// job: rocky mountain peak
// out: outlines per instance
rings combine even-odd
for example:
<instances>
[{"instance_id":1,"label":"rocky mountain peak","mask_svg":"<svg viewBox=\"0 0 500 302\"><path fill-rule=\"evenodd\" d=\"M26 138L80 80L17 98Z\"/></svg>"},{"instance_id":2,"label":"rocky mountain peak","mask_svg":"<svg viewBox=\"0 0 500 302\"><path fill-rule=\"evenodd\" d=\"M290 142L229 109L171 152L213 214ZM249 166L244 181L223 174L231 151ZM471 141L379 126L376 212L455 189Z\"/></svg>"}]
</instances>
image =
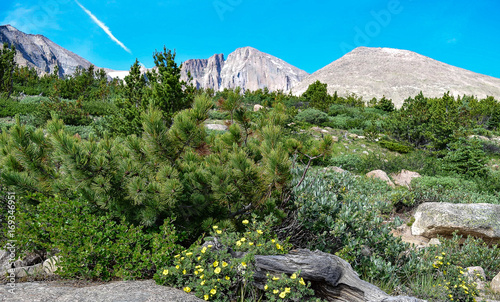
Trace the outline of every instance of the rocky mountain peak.
<instances>
[{"instance_id":1,"label":"rocky mountain peak","mask_svg":"<svg viewBox=\"0 0 500 302\"><path fill-rule=\"evenodd\" d=\"M332 63L312 74L292 89L294 94L299 95L306 91L309 85L317 81L328 84L328 92L332 94L336 91L343 96L352 93L362 96L365 101L369 101L373 96L379 99L384 96L393 100L396 107L400 107L406 98L417 95L421 90L427 97L439 97L449 91L453 96L472 95L482 98L489 96L500 97L500 79L476 73L441 62L408 50L384 48L358 47Z\"/></svg>"},{"instance_id":2,"label":"rocky mountain peak","mask_svg":"<svg viewBox=\"0 0 500 302\"><path fill-rule=\"evenodd\" d=\"M289 91L293 85L299 82L308 75L305 71L299 69L289 64L282 60L251 47L245 47L237 49L228 56L226 61L223 54L214 55L208 59L195 59L184 62L182 70L182 78L187 81L187 72L189 71L193 79L193 84L198 88L210 88L216 91L222 90L226 88L233 88L240 87L244 90L253 90L262 89L266 86L270 91L277 90Z\"/></svg>"},{"instance_id":3,"label":"rocky mountain peak","mask_svg":"<svg viewBox=\"0 0 500 302\"><path fill-rule=\"evenodd\" d=\"M53 42L49 39L42 35L37 35L27 34L10 25L0 26L0 44L6 42L10 45L14 45L16 49L16 55L15 59L19 66L26 66L34 68L40 75L54 72L55 66L59 66L59 75L61 76L73 74L78 66L84 68L88 68L92 63Z\"/></svg>"}]
</instances>

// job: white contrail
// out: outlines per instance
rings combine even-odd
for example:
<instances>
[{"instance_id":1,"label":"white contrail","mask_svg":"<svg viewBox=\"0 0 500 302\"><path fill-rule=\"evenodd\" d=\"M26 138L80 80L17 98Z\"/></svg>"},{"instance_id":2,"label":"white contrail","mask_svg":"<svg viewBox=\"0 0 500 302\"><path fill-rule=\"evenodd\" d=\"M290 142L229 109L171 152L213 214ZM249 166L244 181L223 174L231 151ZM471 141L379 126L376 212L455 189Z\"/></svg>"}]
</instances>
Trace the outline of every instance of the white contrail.
<instances>
[{"instance_id":1,"label":"white contrail","mask_svg":"<svg viewBox=\"0 0 500 302\"><path fill-rule=\"evenodd\" d=\"M111 33L110 29L87 9L81 4L76 0L75 1L82 9L107 35L115 42L126 51L131 54L131 51L120 41Z\"/></svg>"}]
</instances>

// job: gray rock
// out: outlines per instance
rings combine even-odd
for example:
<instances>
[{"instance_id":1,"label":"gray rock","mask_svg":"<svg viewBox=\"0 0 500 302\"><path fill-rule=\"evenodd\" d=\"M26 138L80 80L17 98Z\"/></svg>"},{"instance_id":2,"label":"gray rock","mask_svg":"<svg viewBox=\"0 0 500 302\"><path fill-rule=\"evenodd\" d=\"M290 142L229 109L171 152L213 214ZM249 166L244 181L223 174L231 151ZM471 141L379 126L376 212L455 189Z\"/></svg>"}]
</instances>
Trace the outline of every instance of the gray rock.
<instances>
[{"instance_id":1,"label":"gray rock","mask_svg":"<svg viewBox=\"0 0 500 302\"><path fill-rule=\"evenodd\" d=\"M422 176L419 173L406 170L402 169L399 174L392 174L391 176L394 181L395 185L402 186L409 188L411 182L414 178L418 178Z\"/></svg>"},{"instance_id":2,"label":"gray rock","mask_svg":"<svg viewBox=\"0 0 500 302\"><path fill-rule=\"evenodd\" d=\"M370 178L374 178L379 179L386 182L389 186L394 187L395 187L394 183L391 180L387 174L387 173L381 170L374 170L367 173L366 176Z\"/></svg>"},{"instance_id":3,"label":"gray rock","mask_svg":"<svg viewBox=\"0 0 500 302\"><path fill-rule=\"evenodd\" d=\"M500 294L500 271L492 280L490 284L490 289L491 287L492 292L499 294Z\"/></svg>"},{"instance_id":4,"label":"gray rock","mask_svg":"<svg viewBox=\"0 0 500 302\"><path fill-rule=\"evenodd\" d=\"M486 240L500 241L500 205L496 205L483 203L473 204L459 204L431 202L421 204L417 209L414 215L415 221L412 226L412 234L432 238L437 237L437 235L446 236L451 236L455 230L460 234L465 236L470 235L482 238Z\"/></svg>"},{"instance_id":5,"label":"gray rock","mask_svg":"<svg viewBox=\"0 0 500 302\"><path fill-rule=\"evenodd\" d=\"M439 239L437 238L432 238L428 243L429 246L434 245L441 245L441 243Z\"/></svg>"},{"instance_id":6,"label":"gray rock","mask_svg":"<svg viewBox=\"0 0 500 302\"><path fill-rule=\"evenodd\" d=\"M479 74L440 62L411 51L387 48L380 48L358 47L327 66L312 74L291 89L295 95L300 95L306 91L309 85L318 80L328 85L328 93L333 94L336 90L340 96L345 96L350 93L354 93L366 100L385 97L392 100L397 108L400 108L406 98L417 95L421 90L426 97L440 97L449 90L451 95L474 95L480 98L493 95L496 99L500 99L500 79Z\"/></svg>"},{"instance_id":7,"label":"gray rock","mask_svg":"<svg viewBox=\"0 0 500 302\"><path fill-rule=\"evenodd\" d=\"M221 53L208 59L194 59L185 61L182 68L182 75L181 79L187 80L187 72L189 71L193 78L193 83L199 88L211 88L217 91L223 90L225 88L232 88L241 87L244 91L262 89L266 87L271 91L280 90L287 92L291 90L292 86L298 83L308 75L308 73L293 66L280 59L265 53L261 52L254 48L250 47L242 47L229 54L226 61Z\"/></svg>"},{"instance_id":8,"label":"gray rock","mask_svg":"<svg viewBox=\"0 0 500 302\"><path fill-rule=\"evenodd\" d=\"M59 66L59 75L61 76L73 74L78 66L84 68L88 68L91 64L89 61L58 45L42 35L37 35L27 34L9 25L0 26L0 45L6 42L16 47L16 55L15 59L19 66L24 66L33 67L40 75L54 72L55 66Z\"/></svg>"},{"instance_id":9,"label":"gray rock","mask_svg":"<svg viewBox=\"0 0 500 302\"><path fill-rule=\"evenodd\" d=\"M486 276L483 268L478 266L474 266L476 267L469 267L465 268L467 277L469 283L476 283L476 288L480 290L484 290L485 288L485 284L484 280L486 280Z\"/></svg>"},{"instance_id":10,"label":"gray rock","mask_svg":"<svg viewBox=\"0 0 500 302\"><path fill-rule=\"evenodd\" d=\"M264 108L264 106L257 104L255 106L254 104L253 111L256 112Z\"/></svg>"},{"instance_id":11,"label":"gray rock","mask_svg":"<svg viewBox=\"0 0 500 302\"><path fill-rule=\"evenodd\" d=\"M255 262L256 272L254 276L257 287L263 287L266 281L266 274L277 275L284 273L290 275L300 270L300 277L312 282L317 296L328 301L371 302L380 301L390 301L397 302L412 301L416 302L421 300L409 297L391 297L377 287L367 282L360 279L357 274L346 261L336 256L318 251L312 251L304 249L291 250L288 255L255 256Z\"/></svg>"},{"instance_id":12,"label":"gray rock","mask_svg":"<svg viewBox=\"0 0 500 302\"><path fill-rule=\"evenodd\" d=\"M225 131L229 129L228 128L226 125L216 124L206 124L205 127L209 130Z\"/></svg>"},{"instance_id":13,"label":"gray rock","mask_svg":"<svg viewBox=\"0 0 500 302\"><path fill-rule=\"evenodd\" d=\"M52 282L42 282L16 283L13 289L13 294L8 291L10 289L9 284L3 285L3 289L0 293L0 301L25 302L162 302L166 301L179 302L189 302L204 301L191 294L187 294L180 290L158 285L152 280L144 281L126 281L114 282L98 285L83 287L78 287L66 286Z\"/></svg>"}]
</instances>

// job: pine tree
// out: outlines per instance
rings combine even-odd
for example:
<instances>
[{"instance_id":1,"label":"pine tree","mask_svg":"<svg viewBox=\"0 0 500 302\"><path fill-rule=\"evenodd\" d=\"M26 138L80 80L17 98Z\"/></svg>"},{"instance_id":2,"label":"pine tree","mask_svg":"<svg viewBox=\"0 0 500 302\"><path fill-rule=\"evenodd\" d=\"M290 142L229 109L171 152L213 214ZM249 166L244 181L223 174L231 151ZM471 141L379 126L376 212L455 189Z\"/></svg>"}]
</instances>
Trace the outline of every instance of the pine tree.
<instances>
[{"instance_id":1,"label":"pine tree","mask_svg":"<svg viewBox=\"0 0 500 302\"><path fill-rule=\"evenodd\" d=\"M151 84L151 101L153 105L163 111L163 113L168 122L171 123L174 114L179 111L190 107L193 100L192 89L184 89L188 86L186 82L181 81L181 69L182 65L179 67L175 61L176 54L170 50L167 50L165 46L163 52L155 52L153 56L155 64L157 70L147 73Z\"/></svg>"},{"instance_id":2,"label":"pine tree","mask_svg":"<svg viewBox=\"0 0 500 302\"><path fill-rule=\"evenodd\" d=\"M16 51L14 45L9 48L7 43L4 43L2 48L0 50L0 94L4 94L9 98L12 93L13 89L13 78L14 72L16 67L15 58Z\"/></svg>"}]
</instances>

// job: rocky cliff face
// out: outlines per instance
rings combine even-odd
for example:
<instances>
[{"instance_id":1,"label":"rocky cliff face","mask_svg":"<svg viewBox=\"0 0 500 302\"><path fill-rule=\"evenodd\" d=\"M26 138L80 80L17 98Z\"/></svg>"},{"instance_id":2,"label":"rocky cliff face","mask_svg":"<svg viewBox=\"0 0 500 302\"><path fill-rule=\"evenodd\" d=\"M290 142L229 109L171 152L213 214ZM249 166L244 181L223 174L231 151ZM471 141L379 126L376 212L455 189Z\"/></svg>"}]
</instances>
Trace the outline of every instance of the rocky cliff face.
<instances>
[{"instance_id":1,"label":"rocky cliff face","mask_svg":"<svg viewBox=\"0 0 500 302\"><path fill-rule=\"evenodd\" d=\"M222 87L221 71L225 63L223 54L216 54L208 59L192 59L187 61L183 63L183 67L181 71L182 79L187 80L187 74L189 70L194 84L196 88L211 88L217 91Z\"/></svg>"},{"instance_id":2,"label":"rocky cliff face","mask_svg":"<svg viewBox=\"0 0 500 302\"><path fill-rule=\"evenodd\" d=\"M35 68L40 75L54 72L55 66L59 66L59 75L61 76L73 74L78 66L88 68L91 64L90 62L68 50L56 44L47 38L41 35L33 35L24 33L9 25L0 26L0 43L8 42L9 46L13 44L16 49L16 57L15 59L19 66L26 66Z\"/></svg>"},{"instance_id":3,"label":"rocky cliff face","mask_svg":"<svg viewBox=\"0 0 500 302\"><path fill-rule=\"evenodd\" d=\"M406 98L417 95L421 90L427 97L439 97L448 91L454 96L463 95L474 95L480 98L492 96L500 100L500 79L476 73L440 62L410 51L396 49L359 47L327 66L312 74L291 89L295 95L299 95L306 91L309 85L317 80L328 84L328 92L333 94L336 90L341 96L350 93L355 93L367 101L374 97L380 98L384 96L392 99L396 107L400 107Z\"/></svg>"},{"instance_id":4,"label":"rocky cliff face","mask_svg":"<svg viewBox=\"0 0 500 302\"><path fill-rule=\"evenodd\" d=\"M251 47L246 47L238 49L229 55L226 61L221 53L213 56L208 59L197 59L189 60L183 63L182 74L182 79L187 80L188 70L193 78L193 84L198 88L211 88L217 91L227 88L234 88L239 86L244 90L252 90L262 89L266 86L270 91L279 90L288 91L308 75L305 71L299 69L289 64L282 60Z\"/></svg>"}]
</instances>

